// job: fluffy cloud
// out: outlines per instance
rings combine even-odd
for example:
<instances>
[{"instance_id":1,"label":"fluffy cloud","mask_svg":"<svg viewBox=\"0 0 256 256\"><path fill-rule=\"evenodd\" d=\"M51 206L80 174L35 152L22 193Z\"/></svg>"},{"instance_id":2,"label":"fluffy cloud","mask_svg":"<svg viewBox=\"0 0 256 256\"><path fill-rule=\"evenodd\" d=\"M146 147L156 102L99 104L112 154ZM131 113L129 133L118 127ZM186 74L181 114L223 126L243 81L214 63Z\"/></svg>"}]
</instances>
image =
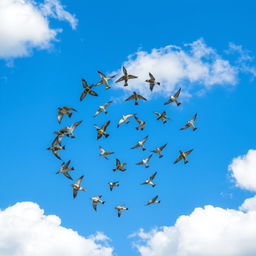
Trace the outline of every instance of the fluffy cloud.
<instances>
[{"instance_id":1,"label":"fluffy cloud","mask_svg":"<svg viewBox=\"0 0 256 256\"><path fill-rule=\"evenodd\" d=\"M240 210L245 211L256 211L256 196L254 196L254 197L246 199L240 207Z\"/></svg>"},{"instance_id":2,"label":"fluffy cloud","mask_svg":"<svg viewBox=\"0 0 256 256\"><path fill-rule=\"evenodd\" d=\"M45 215L43 210L36 204L31 202L21 202L4 210L0 211L0 256L57 256L55 255L67 256L73 255L78 256L109 256L113 255L113 249L107 245L103 245L99 242L106 242L108 238L104 234L98 233L94 236L88 238L84 238L74 231L61 226L61 221L59 217L52 215Z\"/></svg>"},{"instance_id":3,"label":"fluffy cloud","mask_svg":"<svg viewBox=\"0 0 256 256\"><path fill-rule=\"evenodd\" d=\"M216 85L235 85L237 82L237 71L236 67L232 66L230 62L221 56L212 48L206 45L202 39L201 39L189 44L187 44L182 47L171 45L169 45L159 49L153 49L151 52L139 51L133 55L129 56L127 61L122 64L125 66L130 74L137 75L139 79L133 79L129 81L129 86L124 88L121 81L117 86L128 90L132 90L136 89L145 94L150 93L145 81L148 77L148 73L151 72L155 77L157 81L161 82L161 86L155 86L155 91L161 93L172 92L182 85L199 84L204 88ZM118 73L118 77L122 75L121 69L112 73Z\"/></svg>"},{"instance_id":4,"label":"fluffy cloud","mask_svg":"<svg viewBox=\"0 0 256 256\"><path fill-rule=\"evenodd\" d=\"M256 150L249 150L246 155L239 156L233 159L230 165L229 166L229 170L237 186L243 189L246 189L252 191L256 191Z\"/></svg>"},{"instance_id":5,"label":"fluffy cloud","mask_svg":"<svg viewBox=\"0 0 256 256\"><path fill-rule=\"evenodd\" d=\"M141 256L169 256L171 255L178 256L251 256L256 255L256 246L255 242L256 232L256 211L250 211L245 213L241 211L221 208L210 206L206 206L203 208L196 208L191 215L179 217L174 226L168 226L146 233L142 229L138 234L142 241L142 242L136 245L139 251Z\"/></svg>"},{"instance_id":6,"label":"fluffy cloud","mask_svg":"<svg viewBox=\"0 0 256 256\"><path fill-rule=\"evenodd\" d=\"M74 16L67 12L58 0L45 0L45 2L39 5L32 0L0 0L0 58L8 59L18 57L28 56L34 48L45 49L50 47L52 41L56 40L56 36L62 29L51 29L49 26L49 18L51 17L60 20L67 20L74 29L76 27L77 21Z\"/></svg>"}]
</instances>

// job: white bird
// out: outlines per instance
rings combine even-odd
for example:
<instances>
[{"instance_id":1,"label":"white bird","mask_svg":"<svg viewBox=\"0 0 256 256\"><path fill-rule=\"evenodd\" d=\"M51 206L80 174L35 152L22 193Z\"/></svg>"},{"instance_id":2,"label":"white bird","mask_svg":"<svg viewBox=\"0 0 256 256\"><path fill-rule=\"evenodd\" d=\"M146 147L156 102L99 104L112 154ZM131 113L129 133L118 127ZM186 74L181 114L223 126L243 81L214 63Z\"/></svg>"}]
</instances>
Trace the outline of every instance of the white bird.
<instances>
[{"instance_id":1,"label":"white bird","mask_svg":"<svg viewBox=\"0 0 256 256\"><path fill-rule=\"evenodd\" d=\"M181 88L174 94L174 95L170 96L170 97L168 101L164 103L164 105L171 104L169 103L175 102L178 107L181 103L178 101L179 94L180 96Z\"/></svg>"},{"instance_id":2,"label":"white bird","mask_svg":"<svg viewBox=\"0 0 256 256\"><path fill-rule=\"evenodd\" d=\"M197 130L197 129L194 125L195 120L196 122L197 114L195 114L191 120L187 122L188 123L181 128L179 129L182 130L186 129L190 127L191 127L193 131Z\"/></svg>"},{"instance_id":3,"label":"white bird","mask_svg":"<svg viewBox=\"0 0 256 256\"><path fill-rule=\"evenodd\" d=\"M92 205L94 210L97 211L97 205L98 203L105 204L105 201L101 200L101 197L103 196L99 195L91 198L90 198L92 201Z\"/></svg>"},{"instance_id":4,"label":"white bird","mask_svg":"<svg viewBox=\"0 0 256 256\"><path fill-rule=\"evenodd\" d=\"M134 116L137 114L129 114L127 115L122 115L122 117L119 121L117 126L118 128L121 124L125 122L127 125L129 122L129 118Z\"/></svg>"},{"instance_id":5,"label":"white bird","mask_svg":"<svg viewBox=\"0 0 256 256\"><path fill-rule=\"evenodd\" d=\"M161 147L157 148L152 151L150 151L159 155L159 158L162 158L163 157L162 153L161 153L164 148L165 148L167 144L162 145Z\"/></svg>"},{"instance_id":6,"label":"white bird","mask_svg":"<svg viewBox=\"0 0 256 256\"><path fill-rule=\"evenodd\" d=\"M70 127L66 127L62 129L58 130L60 131L55 132L55 134L69 137L74 138L75 138L74 134L73 133L76 127L82 123L82 121L80 121L73 123Z\"/></svg>"},{"instance_id":7,"label":"white bird","mask_svg":"<svg viewBox=\"0 0 256 256\"><path fill-rule=\"evenodd\" d=\"M144 159L140 162L135 165L144 165L146 169L147 168L149 167L148 163L152 156L152 154L150 155L145 159Z\"/></svg>"},{"instance_id":8,"label":"white bird","mask_svg":"<svg viewBox=\"0 0 256 256\"><path fill-rule=\"evenodd\" d=\"M86 191L86 188L81 187L80 185L84 177L85 176L81 176L76 182L76 183L71 185L73 188L73 196L75 199L79 190L84 191Z\"/></svg>"},{"instance_id":9,"label":"white bird","mask_svg":"<svg viewBox=\"0 0 256 256\"><path fill-rule=\"evenodd\" d=\"M98 71L97 71L101 78L101 79L98 83L97 82L95 86L100 86L98 85L104 84L105 86L105 88L106 90L111 88L108 83L109 81L115 77L115 75L111 76L108 77L103 74L102 72Z\"/></svg>"},{"instance_id":10,"label":"white bird","mask_svg":"<svg viewBox=\"0 0 256 256\"><path fill-rule=\"evenodd\" d=\"M95 117L102 112L106 113L105 114L109 113L106 111L106 107L107 107L114 101L110 101L104 104L105 105L99 106L99 107L97 111L94 116Z\"/></svg>"},{"instance_id":11,"label":"white bird","mask_svg":"<svg viewBox=\"0 0 256 256\"><path fill-rule=\"evenodd\" d=\"M160 200L157 200L158 196L158 195L154 197L154 198L147 202L146 206L149 205L157 203L160 203Z\"/></svg>"},{"instance_id":12,"label":"white bird","mask_svg":"<svg viewBox=\"0 0 256 256\"><path fill-rule=\"evenodd\" d=\"M121 211L126 210L128 210L128 208L122 205L118 205L120 206L116 206L115 208L118 212L118 217L122 216L121 215Z\"/></svg>"},{"instance_id":13,"label":"white bird","mask_svg":"<svg viewBox=\"0 0 256 256\"><path fill-rule=\"evenodd\" d=\"M108 157L107 156L115 153L113 152L111 152L105 151L103 147L99 146L100 152L99 156L103 156L104 158L108 160Z\"/></svg>"},{"instance_id":14,"label":"white bird","mask_svg":"<svg viewBox=\"0 0 256 256\"><path fill-rule=\"evenodd\" d=\"M153 186L151 187L155 187L157 185L153 183L153 181L155 177L157 174L157 172L156 172L150 176L149 179L148 179L144 182L140 185L142 185L147 184Z\"/></svg>"},{"instance_id":15,"label":"white bird","mask_svg":"<svg viewBox=\"0 0 256 256\"><path fill-rule=\"evenodd\" d=\"M74 167L69 168L69 165L71 161L69 159L69 161L65 163L65 162L62 163L61 168L61 169L56 172L56 174L61 173L63 173L63 175L72 180L73 180L69 173L68 172L75 169L74 168Z\"/></svg>"},{"instance_id":16,"label":"white bird","mask_svg":"<svg viewBox=\"0 0 256 256\"><path fill-rule=\"evenodd\" d=\"M144 138L140 141L134 146L130 149L134 149L140 147L142 147L140 148L144 151L147 149L144 147L144 143L147 141L148 137L147 135L145 138Z\"/></svg>"},{"instance_id":17,"label":"white bird","mask_svg":"<svg viewBox=\"0 0 256 256\"><path fill-rule=\"evenodd\" d=\"M110 190L111 191L112 191L114 187L118 187L119 186L119 182L117 181L113 182L108 182L108 183Z\"/></svg>"}]
</instances>

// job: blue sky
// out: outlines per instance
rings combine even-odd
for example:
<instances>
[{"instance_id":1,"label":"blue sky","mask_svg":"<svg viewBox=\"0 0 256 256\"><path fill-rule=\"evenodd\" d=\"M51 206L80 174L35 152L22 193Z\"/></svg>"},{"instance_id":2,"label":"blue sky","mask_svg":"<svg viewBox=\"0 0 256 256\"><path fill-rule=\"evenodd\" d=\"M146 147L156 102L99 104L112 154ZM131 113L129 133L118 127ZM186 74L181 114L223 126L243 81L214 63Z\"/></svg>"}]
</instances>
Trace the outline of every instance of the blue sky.
<instances>
[{"instance_id":1,"label":"blue sky","mask_svg":"<svg viewBox=\"0 0 256 256\"><path fill-rule=\"evenodd\" d=\"M238 210L244 200L253 196L256 189L239 189L239 179L232 181L228 167L233 158L246 154L249 149L255 148L255 122L254 114L256 89L254 85L254 60L248 61L241 58L247 55L245 51L233 55L228 53L230 42L245 49L255 58L255 18L253 1L191 1L160 1L156 3L143 1L109 1L95 2L61 0L62 5L79 21L73 30L68 23L53 15L45 16L51 29L62 29L43 50L40 44L28 48L30 53L12 57L0 50L0 102L2 126L1 153L2 177L0 181L1 199L0 206L2 210L19 202L31 201L39 205L48 214L61 217L62 226L75 230L82 236L88 237L100 231L110 238L109 245L114 248L115 255L149 255L138 250L133 244L138 238L129 236L143 229L147 231L164 226L173 226L180 215L190 215L196 207L213 206ZM154 93L147 102L141 102L139 106L123 101L131 92L115 86L107 92L102 86L95 88L100 97L88 97L82 102L78 102L82 89L80 78L84 78L91 84L99 80L97 69L107 74L119 71L124 61L133 71L138 67L136 55L127 63L129 55L144 51L150 54L152 50L171 45L179 46L184 54L191 56L191 46L183 46L201 40L206 48L215 52L208 58L207 54L200 59L202 66L210 65L217 59L228 61L233 70L233 74L223 67L224 77L219 80L219 72L205 79L204 74L192 81L185 76L169 85L167 80L165 90ZM71 182L62 175L54 175L62 163L46 150L54 138L53 132L82 119L82 123L75 131L76 139L64 138L65 151L59 153L65 161L70 160L75 169L71 176L75 178L85 175L83 185L88 188L88 192L80 192L74 201L72 197ZM137 131L135 120L116 129L121 114L137 113L140 118L148 122L144 131ZM168 142L162 160L154 154L148 169L134 164L149 155L151 150ZM65 116L60 126L57 122L57 107L69 105L78 110L70 120ZM184 90L181 106L163 105L167 98L181 86ZM108 120L112 120L109 129L110 136L97 141L94 124L101 125ZM179 150L186 150L195 149L188 158L190 163L173 165ZM197 131L178 131L194 114L198 112ZM89 198L98 194L102 195L107 204L99 205L97 213L93 211ZM112 173L116 157L127 163L127 173ZM98 107L111 99L115 103L109 106L109 113L92 118ZM171 119L166 125L155 120L154 111L161 112L165 110ZM156 171L156 188L138 185ZM149 134L145 153L139 149L129 150L132 146ZM108 161L99 157L99 145L115 153ZM118 219L114 208L117 204L124 204L130 209ZM155 195L159 195L161 204L144 207L145 203ZM120 181L120 187L110 192L106 183L112 180Z\"/></svg>"}]
</instances>

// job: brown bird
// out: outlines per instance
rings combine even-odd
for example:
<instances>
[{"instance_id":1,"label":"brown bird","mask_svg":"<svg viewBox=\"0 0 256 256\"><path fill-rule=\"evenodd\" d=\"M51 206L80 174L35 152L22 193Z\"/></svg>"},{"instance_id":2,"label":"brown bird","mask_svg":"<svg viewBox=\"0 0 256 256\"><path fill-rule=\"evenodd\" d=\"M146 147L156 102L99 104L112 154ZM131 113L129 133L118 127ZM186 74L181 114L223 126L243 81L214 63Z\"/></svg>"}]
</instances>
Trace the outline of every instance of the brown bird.
<instances>
[{"instance_id":1,"label":"brown bird","mask_svg":"<svg viewBox=\"0 0 256 256\"><path fill-rule=\"evenodd\" d=\"M128 80L131 79L137 78L137 76L132 75L128 74L128 73L125 67L123 67L123 73L124 75L117 80L116 83L121 82L119 81L124 81L124 86L128 86Z\"/></svg>"},{"instance_id":2,"label":"brown bird","mask_svg":"<svg viewBox=\"0 0 256 256\"><path fill-rule=\"evenodd\" d=\"M187 158L185 157L188 155L194 150L192 149L190 150L185 152L179 151L180 155L179 156L175 161L174 164L175 164L181 160L183 159L185 164L189 163L188 162Z\"/></svg>"},{"instance_id":3,"label":"brown bird","mask_svg":"<svg viewBox=\"0 0 256 256\"><path fill-rule=\"evenodd\" d=\"M118 212L118 217L122 216L121 215L121 212L124 210L128 210L128 208L124 206L120 205L118 206L115 207L115 208Z\"/></svg>"},{"instance_id":4,"label":"brown bird","mask_svg":"<svg viewBox=\"0 0 256 256\"><path fill-rule=\"evenodd\" d=\"M68 111L73 111L77 112L78 111L73 108L68 106L63 106L65 107L59 107L58 110L58 123L61 123L62 120L64 115L66 114L67 116L71 117L73 113Z\"/></svg>"},{"instance_id":5,"label":"brown bird","mask_svg":"<svg viewBox=\"0 0 256 256\"><path fill-rule=\"evenodd\" d=\"M98 203L105 204L105 201L101 200L102 196L100 195L90 198L92 201L92 205L94 210L97 211L97 205Z\"/></svg>"},{"instance_id":6,"label":"brown bird","mask_svg":"<svg viewBox=\"0 0 256 256\"><path fill-rule=\"evenodd\" d=\"M150 89L152 92L153 90L153 89L156 84L159 85L160 85L160 82L156 82L155 78L154 77L150 72L149 75L150 79L145 80L145 82L149 83Z\"/></svg>"},{"instance_id":7,"label":"brown bird","mask_svg":"<svg viewBox=\"0 0 256 256\"><path fill-rule=\"evenodd\" d=\"M146 206L157 203L160 203L160 200L156 200L158 199L158 195L154 197L154 198L147 202Z\"/></svg>"},{"instance_id":8,"label":"brown bird","mask_svg":"<svg viewBox=\"0 0 256 256\"><path fill-rule=\"evenodd\" d=\"M106 130L108 126L110 123L110 121L107 121L107 122L100 127L99 127L95 125L93 126L96 128L97 132L97 139L100 139L104 134L105 138L106 138L110 135L106 133Z\"/></svg>"},{"instance_id":9,"label":"brown bird","mask_svg":"<svg viewBox=\"0 0 256 256\"><path fill-rule=\"evenodd\" d=\"M104 158L108 160L108 157L107 156L115 153L113 152L109 152L105 151L103 147L99 146L100 152L100 154L99 155L104 157Z\"/></svg>"},{"instance_id":10,"label":"brown bird","mask_svg":"<svg viewBox=\"0 0 256 256\"><path fill-rule=\"evenodd\" d=\"M166 116L166 111L162 112L161 114L157 112L154 112L154 114L158 116L157 120L161 120L163 123L164 125L167 121L167 119L171 119L170 118Z\"/></svg>"},{"instance_id":11,"label":"brown bird","mask_svg":"<svg viewBox=\"0 0 256 256\"><path fill-rule=\"evenodd\" d=\"M87 95L88 94L92 95L93 96L98 96L98 94L94 91L91 89L95 86L93 85L89 86L84 78L83 80L82 78L82 84L84 88L84 90L81 95L80 97L80 101L82 101Z\"/></svg>"},{"instance_id":12,"label":"brown bird","mask_svg":"<svg viewBox=\"0 0 256 256\"><path fill-rule=\"evenodd\" d=\"M86 191L86 188L81 187L80 185L84 177L85 176L81 176L76 182L76 183L71 185L73 188L73 198L76 198L77 194L79 190L84 191Z\"/></svg>"},{"instance_id":13,"label":"brown bird","mask_svg":"<svg viewBox=\"0 0 256 256\"><path fill-rule=\"evenodd\" d=\"M167 144L164 144L164 145L160 147L155 149L152 151L150 151L159 155L159 158L162 158L163 157L162 153L161 153L164 148L165 148Z\"/></svg>"},{"instance_id":14,"label":"brown bird","mask_svg":"<svg viewBox=\"0 0 256 256\"><path fill-rule=\"evenodd\" d=\"M170 97L168 101L164 103L164 105L171 104L169 103L175 102L178 107L181 103L178 101L179 94L180 96L181 88L174 94L174 95L170 96Z\"/></svg>"},{"instance_id":15,"label":"brown bird","mask_svg":"<svg viewBox=\"0 0 256 256\"><path fill-rule=\"evenodd\" d=\"M147 141L148 137L147 135L145 138L144 138L140 141L134 146L130 149L134 149L140 147L142 147L140 148L144 151L147 149L144 147L144 143Z\"/></svg>"},{"instance_id":16,"label":"brown bird","mask_svg":"<svg viewBox=\"0 0 256 256\"><path fill-rule=\"evenodd\" d=\"M116 168L112 170L115 171L119 170L123 172L127 170L123 167L128 164L124 163L121 163L119 159L116 159Z\"/></svg>"},{"instance_id":17,"label":"brown bird","mask_svg":"<svg viewBox=\"0 0 256 256\"><path fill-rule=\"evenodd\" d=\"M150 176L149 179L148 179L144 182L140 185L142 185L147 184L153 186L151 187L155 187L157 185L153 183L153 181L155 177L157 174L157 172L156 172Z\"/></svg>"},{"instance_id":18,"label":"brown bird","mask_svg":"<svg viewBox=\"0 0 256 256\"><path fill-rule=\"evenodd\" d=\"M146 169L147 168L149 167L148 163L152 156L152 154L150 155L145 159L144 159L140 162L135 165L144 165Z\"/></svg>"},{"instance_id":19,"label":"brown bird","mask_svg":"<svg viewBox=\"0 0 256 256\"><path fill-rule=\"evenodd\" d=\"M191 127L193 131L197 130L197 129L194 125L195 120L196 122L197 114L195 114L191 120L187 122L188 123L181 128L179 129L182 130L186 129L190 127Z\"/></svg>"},{"instance_id":20,"label":"brown bird","mask_svg":"<svg viewBox=\"0 0 256 256\"><path fill-rule=\"evenodd\" d=\"M98 71L97 71L101 78L101 79L97 84L96 82L96 86L98 86L102 84L106 85L105 86L105 88L106 90L111 88L108 83L109 81L115 77L115 75L111 76L108 77L103 74L102 72Z\"/></svg>"},{"instance_id":21,"label":"brown bird","mask_svg":"<svg viewBox=\"0 0 256 256\"><path fill-rule=\"evenodd\" d=\"M126 99L124 100L127 101L134 99L135 103L135 105L136 105L140 104L138 103L139 99L141 99L145 101L147 101L147 99L140 95L135 92L133 92L133 94Z\"/></svg>"},{"instance_id":22,"label":"brown bird","mask_svg":"<svg viewBox=\"0 0 256 256\"><path fill-rule=\"evenodd\" d=\"M66 127L62 129L58 130L60 131L55 132L55 134L63 136L66 136L71 138L75 138L75 135L73 133L77 126L81 124L82 122L83 121L80 121L73 123L70 127Z\"/></svg>"},{"instance_id":23,"label":"brown bird","mask_svg":"<svg viewBox=\"0 0 256 256\"><path fill-rule=\"evenodd\" d=\"M59 150L65 150L65 146L61 146L57 144L57 140L56 139L52 142L52 146L48 148L47 149L47 150L51 150L52 152L55 156L57 158L60 160L61 160L61 158L58 153Z\"/></svg>"},{"instance_id":24,"label":"brown bird","mask_svg":"<svg viewBox=\"0 0 256 256\"><path fill-rule=\"evenodd\" d=\"M73 180L71 176L70 176L68 172L75 169L74 168L74 167L69 168L69 165L71 161L69 159L69 161L65 163L65 162L62 163L61 168L61 169L56 172L56 174L63 173L64 175L65 176L69 179Z\"/></svg>"}]
</instances>

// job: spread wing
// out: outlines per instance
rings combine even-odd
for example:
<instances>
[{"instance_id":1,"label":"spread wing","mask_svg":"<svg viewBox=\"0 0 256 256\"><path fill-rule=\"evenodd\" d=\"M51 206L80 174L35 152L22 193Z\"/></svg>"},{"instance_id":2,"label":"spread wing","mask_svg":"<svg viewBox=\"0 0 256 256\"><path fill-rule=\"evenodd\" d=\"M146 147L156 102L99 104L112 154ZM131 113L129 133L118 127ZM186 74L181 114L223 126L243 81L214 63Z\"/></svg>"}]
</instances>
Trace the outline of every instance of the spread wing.
<instances>
[{"instance_id":1,"label":"spread wing","mask_svg":"<svg viewBox=\"0 0 256 256\"><path fill-rule=\"evenodd\" d=\"M95 91L91 90L90 89L88 93L93 96L98 96L98 95Z\"/></svg>"},{"instance_id":2,"label":"spread wing","mask_svg":"<svg viewBox=\"0 0 256 256\"><path fill-rule=\"evenodd\" d=\"M56 137L52 143L52 146L54 146L58 144L61 145L62 143L61 139L62 141L62 136L59 135L57 136Z\"/></svg>"},{"instance_id":3,"label":"spread wing","mask_svg":"<svg viewBox=\"0 0 256 256\"><path fill-rule=\"evenodd\" d=\"M63 118L63 114L64 115L60 110L58 113L58 123L62 123L61 122Z\"/></svg>"},{"instance_id":4,"label":"spread wing","mask_svg":"<svg viewBox=\"0 0 256 256\"><path fill-rule=\"evenodd\" d=\"M134 79L139 77L132 75L128 75L128 79Z\"/></svg>"},{"instance_id":5,"label":"spread wing","mask_svg":"<svg viewBox=\"0 0 256 256\"><path fill-rule=\"evenodd\" d=\"M80 79L82 80L82 84L84 88L88 87L87 81L84 79Z\"/></svg>"},{"instance_id":6,"label":"spread wing","mask_svg":"<svg viewBox=\"0 0 256 256\"><path fill-rule=\"evenodd\" d=\"M182 158L181 154L175 161L174 164L175 164L181 160Z\"/></svg>"},{"instance_id":7,"label":"spread wing","mask_svg":"<svg viewBox=\"0 0 256 256\"><path fill-rule=\"evenodd\" d=\"M148 100L142 96L138 94L137 95L139 99L142 99L146 101Z\"/></svg>"},{"instance_id":8,"label":"spread wing","mask_svg":"<svg viewBox=\"0 0 256 256\"><path fill-rule=\"evenodd\" d=\"M143 121L136 116L134 116L135 119L140 125L142 122Z\"/></svg>"},{"instance_id":9,"label":"spread wing","mask_svg":"<svg viewBox=\"0 0 256 256\"><path fill-rule=\"evenodd\" d=\"M63 108L67 110L71 110L77 112L77 110L73 108L68 106L64 106Z\"/></svg>"},{"instance_id":10,"label":"spread wing","mask_svg":"<svg viewBox=\"0 0 256 256\"><path fill-rule=\"evenodd\" d=\"M77 121L79 122L74 122L76 123L72 124L71 129L73 130L79 125L83 122L81 121Z\"/></svg>"},{"instance_id":11,"label":"spread wing","mask_svg":"<svg viewBox=\"0 0 256 256\"><path fill-rule=\"evenodd\" d=\"M125 76L120 77L118 80L114 81L117 83L121 81L125 80Z\"/></svg>"},{"instance_id":12,"label":"spread wing","mask_svg":"<svg viewBox=\"0 0 256 256\"><path fill-rule=\"evenodd\" d=\"M157 200L158 196L159 195L156 196L150 201L155 202Z\"/></svg>"},{"instance_id":13,"label":"spread wing","mask_svg":"<svg viewBox=\"0 0 256 256\"><path fill-rule=\"evenodd\" d=\"M161 114L157 112L155 112L153 113L159 117L161 116Z\"/></svg>"},{"instance_id":14,"label":"spread wing","mask_svg":"<svg viewBox=\"0 0 256 256\"><path fill-rule=\"evenodd\" d=\"M193 150L192 148L191 150L190 150L186 152L185 153L186 156L190 154Z\"/></svg>"},{"instance_id":15,"label":"spread wing","mask_svg":"<svg viewBox=\"0 0 256 256\"><path fill-rule=\"evenodd\" d=\"M70 160L64 164L63 165L62 167L64 168L68 168L69 164L70 164L71 160Z\"/></svg>"},{"instance_id":16,"label":"spread wing","mask_svg":"<svg viewBox=\"0 0 256 256\"><path fill-rule=\"evenodd\" d=\"M166 144L162 146L160 148L161 151L168 145Z\"/></svg>"},{"instance_id":17,"label":"spread wing","mask_svg":"<svg viewBox=\"0 0 256 256\"><path fill-rule=\"evenodd\" d=\"M180 94L181 90L181 87L174 95L175 98L178 98Z\"/></svg>"},{"instance_id":18,"label":"spread wing","mask_svg":"<svg viewBox=\"0 0 256 256\"><path fill-rule=\"evenodd\" d=\"M101 146L99 146L100 152L103 154L105 151Z\"/></svg>"},{"instance_id":19,"label":"spread wing","mask_svg":"<svg viewBox=\"0 0 256 256\"><path fill-rule=\"evenodd\" d=\"M76 182L76 183L79 187L81 183L84 177L85 176L81 176Z\"/></svg>"},{"instance_id":20,"label":"spread wing","mask_svg":"<svg viewBox=\"0 0 256 256\"><path fill-rule=\"evenodd\" d=\"M122 216L121 215L121 211L122 210L118 209L118 217Z\"/></svg>"},{"instance_id":21,"label":"spread wing","mask_svg":"<svg viewBox=\"0 0 256 256\"><path fill-rule=\"evenodd\" d=\"M123 68L123 73L126 77L128 73L127 72L126 68L123 66L122 70Z\"/></svg>"},{"instance_id":22,"label":"spread wing","mask_svg":"<svg viewBox=\"0 0 256 256\"><path fill-rule=\"evenodd\" d=\"M87 93L87 92L88 91L84 90L81 95L80 97L80 101L81 101L86 97Z\"/></svg>"},{"instance_id":23,"label":"spread wing","mask_svg":"<svg viewBox=\"0 0 256 256\"><path fill-rule=\"evenodd\" d=\"M101 78L105 78L105 76L102 72L98 71L97 72L100 76Z\"/></svg>"},{"instance_id":24,"label":"spread wing","mask_svg":"<svg viewBox=\"0 0 256 256\"><path fill-rule=\"evenodd\" d=\"M130 149L133 149L140 147L139 146L139 144L137 144Z\"/></svg>"},{"instance_id":25,"label":"spread wing","mask_svg":"<svg viewBox=\"0 0 256 256\"><path fill-rule=\"evenodd\" d=\"M143 161L142 161L138 163L135 164L138 165L143 165Z\"/></svg>"},{"instance_id":26,"label":"spread wing","mask_svg":"<svg viewBox=\"0 0 256 256\"><path fill-rule=\"evenodd\" d=\"M154 173L154 174L150 176L149 180L152 181L153 181L155 177L157 174L157 172Z\"/></svg>"},{"instance_id":27,"label":"spread wing","mask_svg":"<svg viewBox=\"0 0 256 256\"><path fill-rule=\"evenodd\" d=\"M151 159L152 155L153 154L150 155L146 158L147 162Z\"/></svg>"},{"instance_id":28,"label":"spread wing","mask_svg":"<svg viewBox=\"0 0 256 256\"><path fill-rule=\"evenodd\" d=\"M61 158L58 153L59 152L55 150L51 152L53 152L53 153L56 157L57 158L61 160Z\"/></svg>"},{"instance_id":29,"label":"spread wing","mask_svg":"<svg viewBox=\"0 0 256 256\"><path fill-rule=\"evenodd\" d=\"M133 93L132 95L128 97L125 101L132 100L130 99L135 99L135 95Z\"/></svg>"},{"instance_id":30,"label":"spread wing","mask_svg":"<svg viewBox=\"0 0 256 256\"><path fill-rule=\"evenodd\" d=\"M103 105L104 107L105 108L110 105L113 101L110 101L108 102Z\"/></svg>"},{"instance_id":31,"label":"spread wing","mask_svg":"<svg viewBox=\"0 0 256 256\"><path fill-rule=\"evenodd\" d=\"M73 198L76 198L78 191L78 190L73 188Z\"/></svg>"},{"instance_id":32,"label":"spread wing","mask_svg":"<svg viewBox=\"0 0 256 256\"><path fill-rule=\"evenodd\" d=\"M119 166L121 163L119 159L116 159L116 166Z\"/></svg>"},{"instance_id":33,"label":"spread wing","mask_svg":"<svg viewBox=\"0 0 256 256\"><path fill-rule=\"evenodd\" d=\"M148 138L148 136L147 136L140 142L145 143Z\"/></svg>"},{"instance_id":34,"label":"spread wing","mask_svg":"<svg viewBox=\"0 0 256 256\"><path fill-rule=\"evenodd\" d=\"M184 125L182 128L179 129L182 130L187 129L189 126L189 124Z\"/></svg>"},{"instance_id":35,"label":"spread wing","mask_svg":"<svg viewBox=\"0 0 256 256\"><path fill-rule=\"evenodd\" d=\"M154 76L150 73L149 74L151 80L155 80Z\"/></svg>"},{"instance_id":36,"label":"spread wing","mask_svg":"<svg viewBox=\"0 0 256 256\"><path fill-rule=\"evenodd\" d=\"M197 117L197 112L192 119L191 121L194 122L195 121Z\"/></svg>"},{"instance_id":37,"label":"spread wing","mask_svg":"<svg viewBox=\"0 0 256 256\"><path fill-rule=\"evenodd\" d=\"M93 208L96 212L97 210L97 202L96 201L92 201Z\"/></svg>"},{"instance_id":38,"label":"spread wing","mask_svg":"<svg viewBox=\"0 0 256 256\"><path fill-rule=\"evenodd\" d=\"M104 132L110 123L110 121L107 121L102 127L102 129Z\"/></svg>"},{"instance_id":39,"label":"spread wing","mask_svg":"<svg viewBox=\"0 0 256 256\"><path fill-rule=\"evenodd\" d=\"M70 173L66 172L64 173L63 173L68 179L73 180L73 178L68 174Z\"/></svg>"}]
</instances>

